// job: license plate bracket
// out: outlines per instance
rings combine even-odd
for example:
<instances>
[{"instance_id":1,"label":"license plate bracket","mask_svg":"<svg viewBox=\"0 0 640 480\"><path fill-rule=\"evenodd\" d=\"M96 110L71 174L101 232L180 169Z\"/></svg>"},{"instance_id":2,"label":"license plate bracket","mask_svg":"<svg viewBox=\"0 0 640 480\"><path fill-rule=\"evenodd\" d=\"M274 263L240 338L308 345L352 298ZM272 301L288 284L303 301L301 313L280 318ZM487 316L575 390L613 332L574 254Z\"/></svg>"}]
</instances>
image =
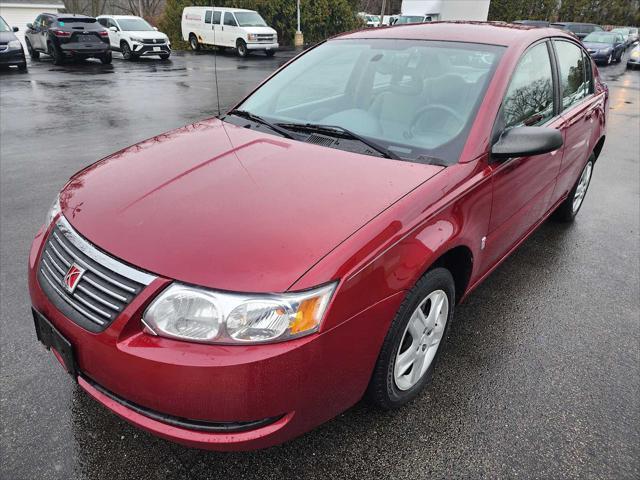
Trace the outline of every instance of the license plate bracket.
<instances>
[{"instance_id":1,"label":"license plate bracket","mask_svg":"<svg viewBox=\"0 0 640 480\"><path fill-rule=\"evenodd\" d=\"M153 47L153 51L154 51L158 52L161 51L161 48L159 47Z\"/></svg>"},{"instance_id":2,"label":"license plate bracket","mask_svg":"<svg viewBox=\"0 0 640 480\"><path fill-rule=\"evenodd\" d=\"M44 316L34 309L32 311L37 339L49 350L54 349L59 359L69 374L76 379L77 371L73 346Z\"/></svg>"}]
</instances>

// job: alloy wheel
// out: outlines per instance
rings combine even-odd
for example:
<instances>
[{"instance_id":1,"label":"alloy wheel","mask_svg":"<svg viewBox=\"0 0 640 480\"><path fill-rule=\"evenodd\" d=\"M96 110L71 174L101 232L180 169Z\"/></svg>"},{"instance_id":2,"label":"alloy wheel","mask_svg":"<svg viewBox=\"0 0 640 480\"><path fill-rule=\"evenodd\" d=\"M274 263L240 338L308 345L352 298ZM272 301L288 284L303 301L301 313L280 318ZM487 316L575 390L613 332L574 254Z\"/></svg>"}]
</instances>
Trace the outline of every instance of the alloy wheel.
<instances>
[{"instance_id":1,"label":"alloy wheel","mask_svg":"<svg viewBox=\"0 0 640 480\"><path fill-rule=\"evenodd\" d=\"M587 191L592 173L593 167L592 161L589 161L584 168L581 175L574 195L573 202L572 206L574 215L578 211L583 201Z\"/></svg>"},{"instance_id":2,"label":"alloy wheel","mask_svg":"<svg viewBox=\"0 0 640 480\"><path fill-rule=\"evenodd\" d=\"M410 389L419 382L432 363L444 334L449 312L449 300L444 290L435 290L422 300L411 316L403 334L396 356L394 368L394 380L398 389L405 391Z\"/></svg>"}]
</instances>

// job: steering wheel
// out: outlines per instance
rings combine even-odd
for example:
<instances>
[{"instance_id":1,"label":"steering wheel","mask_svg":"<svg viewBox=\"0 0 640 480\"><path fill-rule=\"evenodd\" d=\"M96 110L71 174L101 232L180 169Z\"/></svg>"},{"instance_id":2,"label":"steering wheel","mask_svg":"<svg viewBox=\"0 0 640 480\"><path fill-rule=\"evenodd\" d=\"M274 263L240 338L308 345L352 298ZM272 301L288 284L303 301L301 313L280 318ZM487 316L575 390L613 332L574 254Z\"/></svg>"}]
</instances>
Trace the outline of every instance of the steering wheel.
<instances>
[{"instance_id":1,"label":"steering wheel","mask_svg":"<svg viewBox=\"0 0 640 480\"><path fill-rule=\"evenodd\" d=\"M443 127L448 123L445 119L440 116L434 116L434 113L444 113L446 118L454 120L456 129L455 130L456 134L461 130L466 122L464 118L459 113L449 106L442 104L430 104L418 110L412 120L409 132L410 136L418 136L427 132L428 131L442 133L447 133ZM438 118L438 123L429 122L429 129L419 129L420 124L424 117L427 117L427 114L431 115L431 119Z\"/></svg>"}]
</instances>

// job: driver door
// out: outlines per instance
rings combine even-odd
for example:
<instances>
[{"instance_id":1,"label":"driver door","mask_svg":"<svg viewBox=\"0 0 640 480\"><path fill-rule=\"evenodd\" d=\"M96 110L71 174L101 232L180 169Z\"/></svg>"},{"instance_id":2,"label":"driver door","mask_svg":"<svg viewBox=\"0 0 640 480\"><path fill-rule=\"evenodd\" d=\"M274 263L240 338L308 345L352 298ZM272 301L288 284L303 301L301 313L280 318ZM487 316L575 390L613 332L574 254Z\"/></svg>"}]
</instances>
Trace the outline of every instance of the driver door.
<instances>
[{"instance_id":1,"label":"driver door","mask_svg":"<svg viewBox=\"0 0 640 480\"><path fill-rule=\"evenodd\" d=\"M510 251L534 227L550 208L552 195L561 163L563 148L546 154L508 159L491 163L493 188L492 207L488 234L486 238L486 260L490 266ZM494 142L498 139L501 133L516 126L541 126L559 128L563 122L554 101L554 80L551 59L551 45L544 41L530 47L522 56L512 77L511 82L503 101L500 114L494 130Z\"/></svg>"}]
</instances>

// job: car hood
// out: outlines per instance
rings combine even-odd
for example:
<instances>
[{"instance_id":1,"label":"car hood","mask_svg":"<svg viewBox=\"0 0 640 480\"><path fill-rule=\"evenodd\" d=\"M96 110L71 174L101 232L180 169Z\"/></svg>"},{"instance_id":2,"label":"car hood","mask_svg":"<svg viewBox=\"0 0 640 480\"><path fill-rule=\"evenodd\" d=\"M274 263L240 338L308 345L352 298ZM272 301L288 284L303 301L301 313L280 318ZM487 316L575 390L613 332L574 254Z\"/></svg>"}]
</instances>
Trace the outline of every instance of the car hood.
<instances>
[{"instance_id":1,"label":"car hood","mask_svg":"<svg viewBox=\"0 0 640 480\"><path fill-rule=\"evenodd\" d=\"M130 264L164 277L218 289L251 292L277 292L286 290L315 263L367 222L443 168L352 153L291 140L211 119L163 134L123 150L92 165L74 176L60 194L61 211L78 232L101 249Z\"/></svg>"},{"instance_id":2,"label":"car hood","mask_svg":"<svg viewBox=\"0 0 640 480\"><path fill-rule=\"evenodd\" d=\"M248 33L257 34L269 34L276 35L277 33L273 28L266 26L268 27L262 26L264 27L240 27Z\"/></svg>"},{"instance_id":3,"label":"car hood","mask_svg":"<svg viewBox=\"0 0 640 480\"><path fill-rule=\"evenodd\" d=\"M129 31L123 32L131 36L140 37L146 39L165 39L168 37L164 33L157 31L153 31L146 30L142 31Z\"/></svg>"},{"instance_id":4,"label":"car hood","mask_svg":"<svg viewBox=\"0 0 640 480\"><path fill-rule=\"evenodd\" d=\"M16 40L17 38L14 32L0 32L0 42L3 43L8 43L9 41Z\"/></svg>"},{"instance_id":5,"label":"car hood","mask_svg":"<svg viewBox=\"0 0 640 480\"><path fill-rule=\"evenodd\" d=\"M612 45L607 43L591 42L583 42L583 45L588 49L600 50L603 49L612 49L613 47Z\"/></svg>"}]
</instances>

